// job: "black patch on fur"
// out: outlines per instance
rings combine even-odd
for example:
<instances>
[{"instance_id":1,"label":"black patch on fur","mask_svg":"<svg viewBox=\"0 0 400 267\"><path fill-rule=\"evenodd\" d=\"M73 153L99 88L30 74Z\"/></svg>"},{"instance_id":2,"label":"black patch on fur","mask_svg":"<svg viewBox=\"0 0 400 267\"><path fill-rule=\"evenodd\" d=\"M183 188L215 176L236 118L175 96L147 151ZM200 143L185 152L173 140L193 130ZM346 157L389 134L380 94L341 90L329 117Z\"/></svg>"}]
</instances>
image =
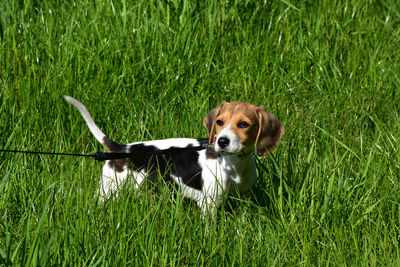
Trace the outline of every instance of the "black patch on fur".
<instances>
[{"instance_id":1,"label":"black patch on fur","mask_svg":"<svg viewBox=\"0 0 400 267\"><path fill-rule=\"evenodd\" d=\"M199 156L199 151L192 151L190 152L179 153L172 156L173 164L171 169L176 171L171 173L175 175L182 178L183 183L189 186L198 190L202 190L203 184L203 180L201 176L201 172L202 170L198 162Z\"/></svg>"},{"instance_id":2,"label":"black patch on fur","mask_svg":"<svg viewBox=\"0 0 400 267\"><path fill-rule=\"evenodd\" d=\"M129 165L129 168L135 171L145 170L148 174L147 178L152 184L156 184L159 177L163 177L166 182L175 184L174 180L172 179L171 174L181 178L184 184L198 190L202 190L203 182L201 175L201 168L198 162L199 158L199 152L177 147L171 147L165 150L162 150L162 154L158 153L161 152L155 146L142 144L144 143L129 145L120 145L107 138L103 141L107 144L106 148L110 147L110 152L124 152L127 147L129 148L129 153L134 153L128 159L110 160L108 164L115 169L116 172L122 172L125 166ZM208 139L206 138L196 140L201 144L208 144ZM193 147L191 144L187 148Z\"/></svg>"},{"instance_id":3,"label":"black patch on fur","mask_svg":"<svg viewBox=\"0 0 400 267\"><path fill-rule=\"evenodd\" d=\"M201 139L197 139L197 140L201 145L208 144L209 139L207 138L199 138Z\"/></svg>"}]
</instances>

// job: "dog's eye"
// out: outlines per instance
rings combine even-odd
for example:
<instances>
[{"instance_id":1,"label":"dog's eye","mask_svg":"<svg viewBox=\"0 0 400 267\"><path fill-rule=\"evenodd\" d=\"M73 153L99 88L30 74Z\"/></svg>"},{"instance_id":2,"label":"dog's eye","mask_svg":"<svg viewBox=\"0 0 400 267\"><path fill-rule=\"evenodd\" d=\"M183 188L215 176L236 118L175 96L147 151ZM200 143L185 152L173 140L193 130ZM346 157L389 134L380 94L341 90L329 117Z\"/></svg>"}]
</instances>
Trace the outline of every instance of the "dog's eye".
<instances>
[{"instance_id":1,"label":"dog's eye","mask_svg":"<svg viewBox=\"0 0 400 267\"><path fill-rule=\"evenodd\" d=\"M224 124L225 123L221 120L217 120L216 123L218 126L223 126Z\"/></svg>"},{"instance_id":2,"label":"dog's eye","mask_svg":"<svg viewBox=\"0 0 400 267\"><path fill-rule=\"evenodd\" d=\"M239 122L237 126L239 127L237 128L246 128L250 125L246 122L244 121L240 121L242 122Z\"/></svg>"}]
</instances>

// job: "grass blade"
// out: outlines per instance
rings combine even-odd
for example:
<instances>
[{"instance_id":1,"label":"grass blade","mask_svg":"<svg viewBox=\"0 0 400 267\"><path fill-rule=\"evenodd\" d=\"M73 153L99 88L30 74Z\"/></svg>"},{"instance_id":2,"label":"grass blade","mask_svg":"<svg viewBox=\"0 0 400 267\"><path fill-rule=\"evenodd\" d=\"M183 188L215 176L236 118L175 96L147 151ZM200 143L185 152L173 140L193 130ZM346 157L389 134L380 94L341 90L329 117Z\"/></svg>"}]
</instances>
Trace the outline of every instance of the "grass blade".
<instances>
[{"instance_id":1,"label":"grass blade","mask_svg":"<svg viewBox=\"0 0 400 267\"><path fill-rule=\"evenodd\" d=\"M27 260L25 264L27 267L31 265L32 264L36 265L37 261L37 257L39 254L39 238L42 228L44 222L47 217L48 209L51 197L53 196L53 193L50 193L47 198L42 208L42 213L37 226L36 228L36 232L30 248Z\"/></svg>"}]
</instances>

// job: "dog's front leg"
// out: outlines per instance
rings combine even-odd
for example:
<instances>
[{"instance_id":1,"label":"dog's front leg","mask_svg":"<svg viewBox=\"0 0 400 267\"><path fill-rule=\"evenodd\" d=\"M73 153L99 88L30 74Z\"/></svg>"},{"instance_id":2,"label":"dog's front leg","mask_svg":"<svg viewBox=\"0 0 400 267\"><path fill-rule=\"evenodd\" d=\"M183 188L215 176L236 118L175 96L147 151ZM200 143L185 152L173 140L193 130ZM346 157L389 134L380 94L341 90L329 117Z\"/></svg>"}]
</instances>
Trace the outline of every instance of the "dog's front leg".
<instances>
[{"instance_id":1,"label":"dog's front leg","mask_svg":"<svg viewBox=\"0 0 400 267\"><path fill-rule=\"evenodd\" d=\"M194 189L186 185L182 181L182 179L174 175L171 175L172 178L179 187L184 197L194 200L197 204L201 210L204 216L208 214L214 214L217 208L220 206L222 197L222 191L219 187L211 186L207 187L208 190L204 190L202 191Z\"/></svg>"}]
</instances>

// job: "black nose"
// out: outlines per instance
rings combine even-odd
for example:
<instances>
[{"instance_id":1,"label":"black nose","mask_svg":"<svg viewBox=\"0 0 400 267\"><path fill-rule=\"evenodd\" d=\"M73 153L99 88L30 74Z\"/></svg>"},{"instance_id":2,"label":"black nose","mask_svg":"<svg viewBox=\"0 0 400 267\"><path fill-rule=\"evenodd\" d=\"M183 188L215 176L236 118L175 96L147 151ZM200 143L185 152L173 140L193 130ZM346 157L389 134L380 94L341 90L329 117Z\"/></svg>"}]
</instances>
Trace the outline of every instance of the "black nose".
<instances>
[{"instance_id":1,"label":"black nose","mask_svg":"<svg viewBox=\"0 0 400 267\"><path fill-rule=\"evenodd\" d=\"M218 140L218 145L222 148L223 148L229 145L229 141L230 142L228 138L224 137L220 137Z\"/></svg>"}]
</instances>

